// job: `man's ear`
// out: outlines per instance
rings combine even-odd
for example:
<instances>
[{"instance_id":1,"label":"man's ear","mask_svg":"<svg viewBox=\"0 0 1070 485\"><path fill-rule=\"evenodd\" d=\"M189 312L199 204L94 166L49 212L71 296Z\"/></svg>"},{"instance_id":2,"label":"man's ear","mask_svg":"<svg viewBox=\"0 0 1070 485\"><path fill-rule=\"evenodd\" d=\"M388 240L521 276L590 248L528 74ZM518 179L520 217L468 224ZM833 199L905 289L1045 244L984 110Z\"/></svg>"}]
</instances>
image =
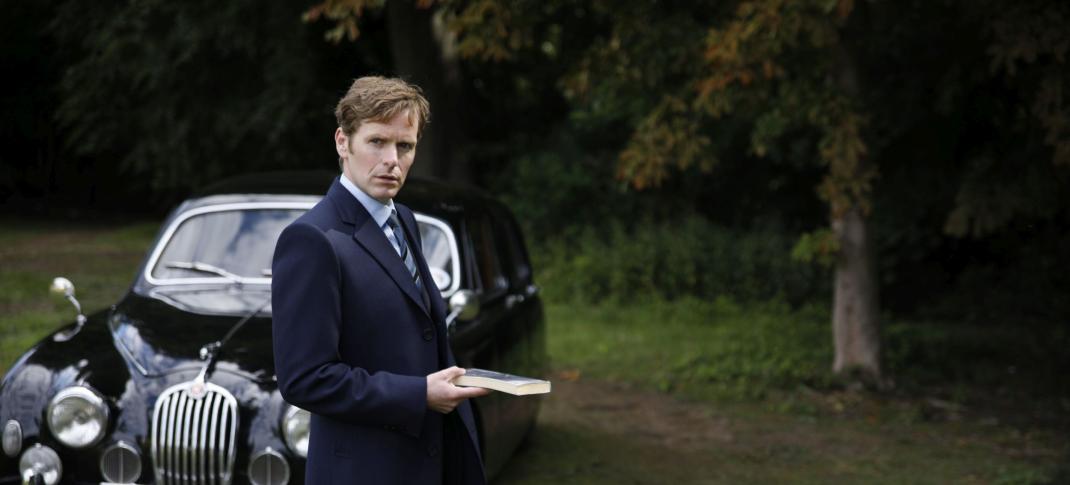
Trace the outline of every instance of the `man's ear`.
<instances>
[{"instance_id":1,"label":"man's ear","mask_svg":"<svg viewBox=\"0 0 1070 485\"><path fill-rule=\"evenodd\" d=\"M334 136L336 151L339 157L346 158L348 155L348 138L345 134L341 127L336 129Z\"/></svg>"}]
</instances>

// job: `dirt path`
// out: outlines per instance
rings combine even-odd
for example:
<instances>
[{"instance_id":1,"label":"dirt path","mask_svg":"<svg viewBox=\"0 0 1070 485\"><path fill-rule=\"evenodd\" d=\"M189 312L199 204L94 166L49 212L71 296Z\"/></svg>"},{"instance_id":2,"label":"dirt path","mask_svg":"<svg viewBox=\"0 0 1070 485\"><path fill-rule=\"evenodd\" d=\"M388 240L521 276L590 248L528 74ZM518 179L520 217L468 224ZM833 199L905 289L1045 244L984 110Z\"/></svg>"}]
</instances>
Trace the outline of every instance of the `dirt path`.
<instances>
[{"instance_id":1,"label":"dirt path","mask_svg":"<svg viewBox=\"0 0 1070 485\"><path fill-rule=\"evenodd\" d=\"M723 483L715 469L718 460L716 450L730 445L735 440L729 419L713 412L709 406L683 402L663 394L631 389L618 385L597 381L581 381L555 380L552 394L544 401L537 430L528 446L514 458L495 484L532 483Z\"/></svg>"},{"instance_id":2,"label":"dirt path","mask_svg":"<svg viewBox=\"0 0 1070 485\"><path fill-rule=\"evenodd\" d=\"M600 381L555 379L553 392L544 400L537 429L527 446L515 456L495 481L495 485L576 483L587 484L867 483L1044 483L1036 465L1057 462L1062 451L1048 440L1015 430L959 421L905 421L893 415L874 415L874 403L857 396L818 396L814 399L843 399L847 410L837 416L774 412L767 404L723 406L684 401L665 394Z\"/></svg>"},{"instance_id":3,"label":"dirt path","mask_svg":"<svg viewBox=\"0 0 1070 485\"><path fill-rule=\"evenodd\" d=\"M555 381L554 386L554 398L546 401L541 422L551 426L570 427L587 427L603 434L627 436L640 445L690 452L707 451L714 445L728 445L734 441L728 418L715 414L711 407L681 401L660 393L629 389L619 385L596 381Z\"/></svg>"}]
</instances>

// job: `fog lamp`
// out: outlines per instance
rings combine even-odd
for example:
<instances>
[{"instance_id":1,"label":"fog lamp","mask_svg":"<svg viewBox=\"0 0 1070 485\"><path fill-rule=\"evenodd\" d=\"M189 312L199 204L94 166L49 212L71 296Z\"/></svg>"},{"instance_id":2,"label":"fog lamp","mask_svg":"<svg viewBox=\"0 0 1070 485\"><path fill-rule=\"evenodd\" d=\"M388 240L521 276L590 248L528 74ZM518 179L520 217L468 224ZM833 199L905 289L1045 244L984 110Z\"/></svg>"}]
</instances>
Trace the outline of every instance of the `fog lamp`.
<instances>
[{"instance_id":1,"label":"fog lamp","mask_svg":"<svg viewBox=\"0 0 1070 485\"><path fill-rule=\"evenodd\" d=\"M53 435L63 444L75 449L88 447L96 443L104 436L108 423L108 408L101 397L89 388L81 386L73 386L62 390L50 401L47 412L47 423Z\"/></svg>"},{"instance_id":2,"label":"fog lamp","mask_svg":"<svg viewBox=\"0 0 1070 485\"><path fill-rule=\"evenodd\" d=\"M5 454L10 457L17 456L22 447L22 428L18 421L11 419L5 424L2 435L2 448Z\"/></svg>"},{"instance_id":3,"label":"fog lamp","mask_svg":"<svg viewBox=\"0 0 1070 485\"><path fill-rule=\"evenodd\" d=\"M282 455L268 447L264 450L254 455L250 461L248 469L248 475L250 482L254 485L284 485L288 483L290 475L289 466L285 459Z\"/></svg>"},{"instance_id":4,"label":"fog lamp","mask_svg":"<svg viewBox=\"0 0 1070 485\"><path fill-rule=\"evenodd\" d=\"M285 441L287 445L294 453L303 458L307 457L310 428L310 413L307 411L294 406L290 406L285 415L283 421L283 432Z\"/></svg>"},{"instance_id":5,"label":"fog lamp","mask_svg":"<svg viewBox=\"0 0 1070 485\"><path fill-rule=\"evenodd\" d=\"M55 451L48 447L36 443L33 447L24 452L19 462L20 473L24 483L33 483L33 477L40 476L43 478L46 485L54 485L58 483L62 475L62 464L58 455Z\"/></svg>"}]
</instances>

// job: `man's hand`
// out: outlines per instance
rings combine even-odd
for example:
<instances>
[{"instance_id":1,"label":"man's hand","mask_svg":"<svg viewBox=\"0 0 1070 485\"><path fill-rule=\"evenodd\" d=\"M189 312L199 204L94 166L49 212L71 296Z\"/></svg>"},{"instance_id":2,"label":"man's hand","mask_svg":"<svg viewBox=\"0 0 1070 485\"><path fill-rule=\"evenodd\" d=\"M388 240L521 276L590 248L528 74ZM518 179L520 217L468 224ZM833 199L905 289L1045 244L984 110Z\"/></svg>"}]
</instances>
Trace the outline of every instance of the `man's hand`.
<instances>
[{"instance_id":1,"label":"man's hand","mask_svg":"<svg viewBox=\"0 0 1070 485\"><path fill-rule=\"evenodd\" d=\"M454 366L434 373L427 376L427 402L428 408L443 414L449 413L464 400L489 394L491 390L477 387L458 387L450 382L465 373L465 369Z\"/></svg>"}]
</instances>

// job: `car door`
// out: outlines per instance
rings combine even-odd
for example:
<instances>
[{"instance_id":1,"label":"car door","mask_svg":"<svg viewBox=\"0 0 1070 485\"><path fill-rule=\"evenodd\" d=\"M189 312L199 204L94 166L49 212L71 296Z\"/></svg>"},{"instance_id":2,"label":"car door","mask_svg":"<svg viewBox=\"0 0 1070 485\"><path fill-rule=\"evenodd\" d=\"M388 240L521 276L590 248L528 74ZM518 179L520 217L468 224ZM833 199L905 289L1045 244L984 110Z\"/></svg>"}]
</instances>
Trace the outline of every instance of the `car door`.
<instances>
[{"instance_id":1,"label":"car door","mask_svg":"<svg viewBox=\"0 0 1070 485\"><path fill-rule=\"evenodd\" d=\"M508 302L510 284L491 216L485 205L466 209L465 226L471 282L478 295L480 306L479 316L471 322L460 322L452 342L461 365L517 374L523 368L517 364L515 336L511 332L512 309ZM475 405L483 423L484 459L488 473L492 474L502 467L515 447L516 438L511 409L516 398L503 393L492 393L476 400Z\"/></svg>"}]
</instances>

